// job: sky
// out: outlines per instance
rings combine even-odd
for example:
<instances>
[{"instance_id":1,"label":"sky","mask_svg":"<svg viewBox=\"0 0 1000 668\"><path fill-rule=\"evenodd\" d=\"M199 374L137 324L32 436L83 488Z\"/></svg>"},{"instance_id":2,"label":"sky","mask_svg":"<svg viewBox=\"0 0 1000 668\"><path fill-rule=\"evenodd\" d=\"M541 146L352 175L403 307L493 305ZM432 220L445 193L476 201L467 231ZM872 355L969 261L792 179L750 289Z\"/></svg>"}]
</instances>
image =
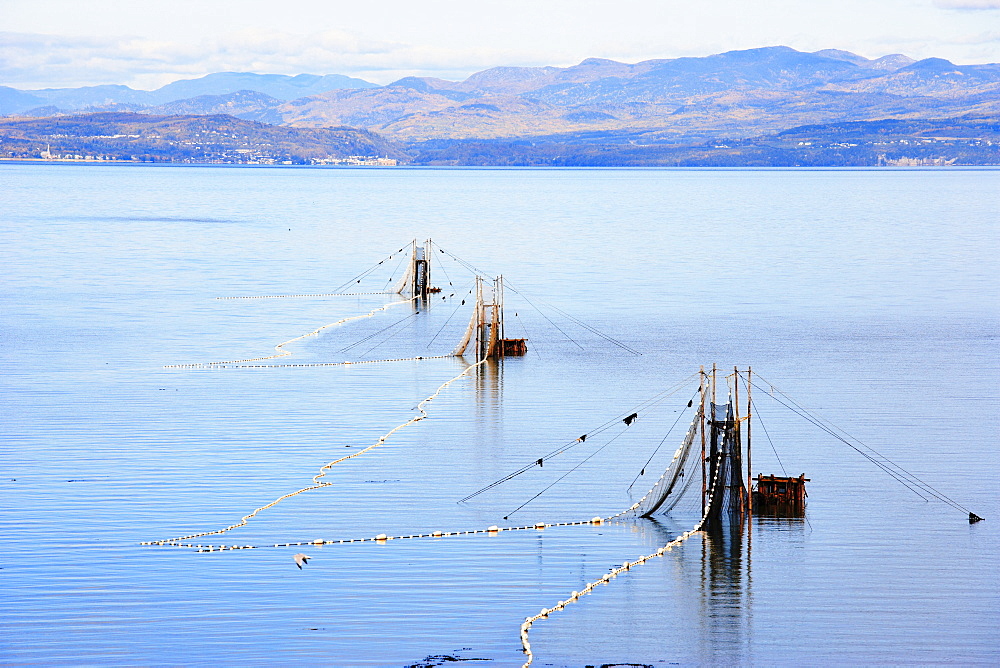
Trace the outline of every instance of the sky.
<instances>
[{"instance_id":1,"label":"sky","mask_svg":"<svg viewBox=\"0 0 1000 668\"><path fill-rule=\"evenodd\" d=\"M226 70L281 74L344 74L383 84L411 75L460 80L475 72L494 66L569 66L592 56L632 63L649 59L707 55L732 50L783 44L805 52L834 47L872 58L899 52L914 58L941 57L959 64L1000 62L1000 0L283 0L0 0L0 84L22 89L118 84L150 90L174 81Z\"/></svg>"}]
</instances>

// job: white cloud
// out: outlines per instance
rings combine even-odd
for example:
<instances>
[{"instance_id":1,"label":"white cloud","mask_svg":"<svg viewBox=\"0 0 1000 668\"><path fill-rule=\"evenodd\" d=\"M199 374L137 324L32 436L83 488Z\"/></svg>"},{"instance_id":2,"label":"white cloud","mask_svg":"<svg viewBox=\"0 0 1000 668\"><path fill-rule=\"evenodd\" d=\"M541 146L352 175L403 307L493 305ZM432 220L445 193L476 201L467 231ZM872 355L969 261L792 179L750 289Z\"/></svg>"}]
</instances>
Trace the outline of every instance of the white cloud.
<instances>
[{"instance_id":1,"label":"white cloud","mask_svg":"<svg viewBox=\"0 0 1000 668\"><path fill-rule=\"evenodd\" d=\"M384 83L409 74L426 74L460 77L507 60L502 53L486 49L451 49L364 38L344 31L327 30L305 35L258 29L245 30L189 42L133 37L73 37L18 33L0 33L0 84L23 88L52 87L123 83L137 87L154 88L179 78L195 77L217 71L248 71L284 74L314 73L318 74L337 73L353 75Z\"/></svg>"},{"instance_id":2,"label":"white cloud","mask_svg":"<svg viewBox=\"0 0 1000 668\"><path fill-rule=\"evenodd\" d=\"M934 5L941 8L959 10L995 10L1000 9L1000 0L934 0Z\"/></svg>"}]
</instances>

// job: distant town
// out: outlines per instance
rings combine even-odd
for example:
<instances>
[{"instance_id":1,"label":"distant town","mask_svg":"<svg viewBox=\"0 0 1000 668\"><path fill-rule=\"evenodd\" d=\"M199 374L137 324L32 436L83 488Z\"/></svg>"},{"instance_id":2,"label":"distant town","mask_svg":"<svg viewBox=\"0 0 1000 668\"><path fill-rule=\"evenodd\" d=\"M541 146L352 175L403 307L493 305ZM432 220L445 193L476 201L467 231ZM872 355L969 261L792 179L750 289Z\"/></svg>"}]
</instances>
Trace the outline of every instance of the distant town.
<instances>
[{"instance_id":1,"label":"distant town","mask_svg":"<svg viewBox=\"0 0 1000 668\"><path fill-rule=\"evenodd\" d=\"M237 149L234 156L221 154L196 158L186 158L178 160L150 160L148 156L131 155L126 157L115 155L67 153L59 153L47 148L38 152L38 157L32 155L10 156L0 156L0 160L31 161L82 162L177 162L185 164L229 164L252 165L291 165L298 164L340 166L389 167L398 165L398 159L377 156L363 156L359 155L343 157L311 158L297 162L290 159L283 159L248 149Z\"/></svg>"}]
</instances>

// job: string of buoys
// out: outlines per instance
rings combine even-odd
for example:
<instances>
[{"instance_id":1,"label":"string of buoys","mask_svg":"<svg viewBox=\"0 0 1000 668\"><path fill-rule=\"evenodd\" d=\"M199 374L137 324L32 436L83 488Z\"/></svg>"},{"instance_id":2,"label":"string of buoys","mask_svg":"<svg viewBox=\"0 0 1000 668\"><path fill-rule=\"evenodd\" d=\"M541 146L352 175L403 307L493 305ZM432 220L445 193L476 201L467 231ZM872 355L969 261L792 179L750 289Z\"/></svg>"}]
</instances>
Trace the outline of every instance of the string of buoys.
<instances>
[{"instance_id":1,"label":"string of buoys","mask_svg":"<svg viewBox=\"0 0 1000 668\"><path fill-rule=\"evenodd\" d=\"M252 364L246 364L238 362L226 363L211 363L211 368L215 369L238 368L256 368L260 369L273 368L308 367L318 367L345 366L410 361L451 358L456 357L448 353L447 355L425 356L419 356L403 358L392 358L338 362L306 363ZM168 368L205 368L208 364L193 364L191 365L173 365Z\"/></svg>"},{"instance_id":2,"label":"string of buoys","mask_svg":"<svg viewBox=\"0 0 1000 668\"><path fill-rule=\"evenodd\" d=\"M217 300L240 300L263 299L300 298L310 298L334 296L362 296L375 295L394 294L387 291L380 291L376 292L329 293L311 294L279 295L243 296L216 297Z\"/></svg>"},{"instance_id":3,"label":"string of buoys","mask_svg":"<svg viewBox=\"0 0 1000 668\"><path fill-rule=\"evenodd\" d=\"M549 608L544 608L534 616L527 617L520 627L520 638L523 650L527 658L522 668L527 668L533 661L534 657L529 640L529 631L533 623L541 619L546 619L552 613L563 610L568 605L577 601L582 597L590 593L600 585L608 584L619 575L654 558L661 557L675 547L680 545L693 535L701 533L700 528L703 522L699 522L695 528L682 534L650 554L644 555L632 561L628 561L604 574L601 578L589 583L579 591L573 591L567 599L559 601L553 606Z\"/></svg>"},{"instance_id":4,"label":"string of buoys","mask_svg":"<svg viewBox=\"0 0 1000 668\"><path fill-rule=\"evenodd\" d=\"M597 586L608 583L622 573L653 558L661 557L675 547L680 545L693 535L701 533L711 511L711 503L705 506L702 517L694 527L656 550L656 552L642 556L633 561L628 561L606 573L599 579L588 584L582 590L572 592L569 598L559 602L551 608L544 608L538 613L525 619L520 628L520 637L523 650L527 658L521 668L528 668L534 659L529 640L529 632L534 622L547 618L549 614L562 610L569 604L592 592ZM709 488L707 498L711 499L714 495L714 491L723 467L717 465L714 478ZM639 503L635 503L631 508L612 516L609 520L639 508Z\"/></svg>"},{"instance_id":5,"label":"string of buoys","mask_svg":"<svg viewBox=\"0 0 1000 668\"><path fill-rule=\"evenodd\" d=\"M315 545L316 546L371 542L382 543L392 540L453 537L481 534L495 535L502 532L532 530L542 530L553 527L592 525L600 525L608 521L608 518L595 517L590 520L548 523L540 522L528 525L504 527L494 525L484 529L474 529L454 531L442 531L438 530L426 533L390 536L384 533L371 537L343 539L319 539L260 545L216 545L188 544L177 542L189 538L143 542L142 545L155 545L173 547L192 548L199 552L210 552L243 549L279 548Z\"/></svg>"},{"instance_id":6,"label":"string of buoys","mask_svg":"<svg viewBox=\"0 0 1000 668\"><path fill-rule=\"evenodd\" d=\"M434 399L447 387L487 361L486 359L468 366L459 374L443 383L429 396L418 403L416 408L420 413L387 432L374 443L360 450L338 458L324 465L313 479L314 484L286 494L242 517L239 522L218 530L193 534L165 540L143 542L142 545L157 545L172 544L205 536L222 534L247 524L249 520L262 511L268 509L289 498L308 491L332 485L334 483L320 481L333 466L344 461L360 456L384 444L386 440L398 431L408 426L423 420L429 416L423 406Z\"/></svg>"},{"instance_id":7,"label":"string of buoys","mask_svg":"<svg viewBox=\"0 0 1000 668\"><path fill-rule=\"evenodd\" d=\"M420 297L415 297L408 299L389 303L376 308L365 314L347 317L320 327L310 332L275 345L276 354L268 356L238 360L189 364L167 365L163 368L197 368L218 367L224 365L236 365L288 356L294 354L290 351L282 350L285 346L300 340L317 335L323 330L355 320L372 317L377 313L385 310L392 306L411 303ZM322 366L342 365L346 363L329 363ZM318 366L316 365L281 365L285 366Z\"/></svg>"}]
</instances>

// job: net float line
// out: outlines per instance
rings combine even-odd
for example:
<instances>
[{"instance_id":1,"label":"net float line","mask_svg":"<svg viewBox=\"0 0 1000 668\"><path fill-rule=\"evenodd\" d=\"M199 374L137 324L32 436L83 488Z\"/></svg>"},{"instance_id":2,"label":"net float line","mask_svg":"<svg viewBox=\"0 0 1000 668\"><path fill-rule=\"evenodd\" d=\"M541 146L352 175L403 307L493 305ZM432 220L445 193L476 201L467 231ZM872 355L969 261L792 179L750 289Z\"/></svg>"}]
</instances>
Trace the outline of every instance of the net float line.
<instances>
[{"instance_id":1,"label":"net float line","mask_svg":"<svg viewBox=\"0 0 1000 668\"><path fill-rule=\"evenodd\" d=\"M453 531L442 531L438 530L426 533L390 536L384 533L371 537L366 537L343 539L319 539L278 543L262 545L230 545L191 544L175 542L181 539L142 542L141 545L154 545L194 549L198 552L209 552L244 549L281 548L289 547L335 545L355 543L374 542L382 543L391 540L454 537L482 534L495 535L502 532L532 530L543 530L547 528L590 525L598 526L607 522L609 518L595 517L589 520L548 523L542 522L518 526L501 527L496 525L483 529L473 529Z\"/></svg>"},{"instance_id":2,"label":"net float line","mask_svg":"<svg viewBox=\"0 0 1000 668\"><path fill-rule=\"evenodd\" d=\"M316 336L322 331L355 320L373 317L376 313L386 310L392 306L411 303L418 297L392 302L376 308L366 314L350 316L320 327L310 332L275 345L276 354L262 357L215 362L188 364L165 365L165 368L205 368L223 365L233 365L279 358L292 355L292 351L282 350L286 346L295 342L312 336Z\"/></svg>"},{"instance_id":3,"label":"net float line","mask_svg":"<svg viewBox=\"0 0 1000 668\"><path fill-rule=\"evenodd\" d=\"M404 358L388 358L372 360L364 360L339 362L305 363L261 364L219 363L213 363L212 368L218 369L231 368L254 368L258 369L302 367L320 367L343 366L385 363L407 361L414 361L449 358L454 358L454 355L419 356ZM205 368L203 364L193 364L191 365L175 365L171 368Z\"/></svg>"},{"instance_id":4,"label":"net float line","mask_svg":"<svg viewBox=\"0 0 1000 668\"><path fill-rule=\"evenodd\" d=\"M265 299L302 298L312 298L336 296L361 296L376 295L395 294L387 291L380 291L376 292L329 293L309 294L279 295L241 296L216 297L215 300L242 300Z\"/></svg>"}]
</instances>

